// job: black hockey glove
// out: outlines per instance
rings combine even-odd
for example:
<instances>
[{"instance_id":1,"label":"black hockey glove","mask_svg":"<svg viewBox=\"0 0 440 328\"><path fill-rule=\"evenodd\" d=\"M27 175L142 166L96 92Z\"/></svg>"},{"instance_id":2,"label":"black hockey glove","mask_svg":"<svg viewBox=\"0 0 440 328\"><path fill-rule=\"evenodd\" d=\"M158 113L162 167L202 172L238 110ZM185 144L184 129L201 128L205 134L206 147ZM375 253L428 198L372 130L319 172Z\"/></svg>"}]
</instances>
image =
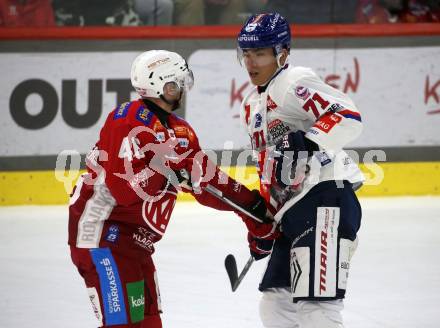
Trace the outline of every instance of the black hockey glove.
<instances>
[{"instance_id":1,"label":"black hockey glove","mask_svg":"<svg viewBox=\"0 0 440 328\"><path fill-rule=\"evenodd\" d=\"M273 219L269 216L269 212L266 205L264 198L263 198L258 190L255 189L251 191L255 195L254 201L249 207L249 212L258 218L262 219L264 224L265 223L272 223Z\"/></svg>"},{"instance_id":2,"label":"black hockey glove","mask_svg":"<svg viewBox=\"0 0 440 328\"><path fill-rule=\"evenodd\" d=\"M274 241L275 240L266 240L254 237L251 233L248 233L247 237L251 256L257 261L262 259L271 254L272 249Z\"/></svg>"},{"instance_id":3,"label":"black hockey glove","mask_svg":"<svg viewBox=\"0 0 440 328\"><path fill-rule=\"evenodd\" d=\"M258 190L252 190L253 194L255 195L254 202L246 207L246 210L263 221L263 223L259 223L254 219L249 217L245 214L236 210L235 213L241 217L247 228L249 233L253 236L262 239L268 239L272 240L278 238L280 234L277 223L273 219L274 209L268 209L265 202L263 197L260 194Z\"/></svg>"},{"instance_id":4,"label":"black hockey glove","mask_svg":"<svg viewBox=\"0 0 440 328\"><path fill-rule=\"evenodd\" d=\"M276 167L275 174L277 183L284 188L295 184L295 178L306 173L307 173L307 161L308 157L312 156L314 151L319 151L319 146L312 141L304 137L305 133L301 130L296 132L290 132L283 137L282 141L277 144L276 147L277 156L275 158ZM299 163L304 164L299 166Z\"/></svg>"}]
</instances>

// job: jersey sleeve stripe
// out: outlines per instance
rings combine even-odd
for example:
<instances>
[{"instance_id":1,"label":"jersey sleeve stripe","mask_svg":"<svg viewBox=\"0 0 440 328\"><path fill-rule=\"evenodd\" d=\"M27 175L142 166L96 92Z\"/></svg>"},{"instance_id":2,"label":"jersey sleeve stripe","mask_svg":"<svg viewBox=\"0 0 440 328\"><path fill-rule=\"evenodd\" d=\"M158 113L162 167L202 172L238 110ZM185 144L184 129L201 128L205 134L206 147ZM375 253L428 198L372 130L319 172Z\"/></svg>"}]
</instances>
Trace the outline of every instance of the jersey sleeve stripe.
<instances>
[{"instance_id":1,"label":"jersey sleeve stripe","mask_svg":"<svg viewBox=\"0 0 440 328\"><path fill-rule=\"evenodd\" d=\"M344 117L356 120L360 122L362 121L361 118L360 114L349 110L344 110L336 112Z\"/></svg>"}]
</instances>

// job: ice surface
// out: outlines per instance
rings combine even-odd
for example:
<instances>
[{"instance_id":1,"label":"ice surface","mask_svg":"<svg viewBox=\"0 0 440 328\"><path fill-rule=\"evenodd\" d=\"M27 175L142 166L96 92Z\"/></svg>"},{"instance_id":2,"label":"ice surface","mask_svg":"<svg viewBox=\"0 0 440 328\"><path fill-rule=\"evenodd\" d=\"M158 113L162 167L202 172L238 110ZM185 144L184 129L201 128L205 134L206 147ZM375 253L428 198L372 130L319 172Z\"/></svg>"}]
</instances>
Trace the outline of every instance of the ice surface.
<instances>
[{"instance_id":1,"label":"ice surface","mask_svg":"<svg viewBox=\"0 0 440 328\"><path fill-rule=\"evenodd\" d=\"M344 319L347 328L397 327L402 328L440 328L440 198L432 197L414 198L391 198L361 199L364 211L359 247L352 261ZM235 254L240 271L248 256L244 225L230 213L220 212L192 203L178 203L164 239L157 244L155 257L162 297L164 328L223 327L253 328L261 326L258 315L258 304L260 296L257 287L266 260L255 263L236 292L232 294L223 263L225 256L229 253ZM71 262L67 245L67 208L58 206L0 207L0 327L43 327L96 327L84 284Z\"/></svg>"}]
</instances>

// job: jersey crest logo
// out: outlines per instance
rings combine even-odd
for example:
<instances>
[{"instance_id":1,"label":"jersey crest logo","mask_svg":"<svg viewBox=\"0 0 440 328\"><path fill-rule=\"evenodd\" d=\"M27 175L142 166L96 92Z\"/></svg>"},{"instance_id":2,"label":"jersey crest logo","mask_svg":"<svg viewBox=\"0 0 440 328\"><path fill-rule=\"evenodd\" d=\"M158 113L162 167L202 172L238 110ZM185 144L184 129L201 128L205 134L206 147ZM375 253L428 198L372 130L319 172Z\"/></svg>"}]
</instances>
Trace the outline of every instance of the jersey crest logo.
<instances>
[{"instance_id":1,"label":"jersey crest logo","mask_svg":"<svg viewBox=\"0 0 440 328\"><path fill-rule=\"evenodd\" d=\"M115 120L116 119L123 118L127 116L128 110L131 104L131 102L126 102L124 103L123 103L115 110L113 119Z\"/></svg>"},{"instance_id":2,"label":"jersey crest logo","mask_svg":"<svg viewBox=\"0 0 440 328\"><path fill-rule=\"evenodd\" d=\"M168 190L163 197L158 200L150 202L144 201L143 206L143 212L142 212L144 220L152 231L162 236L165 232L172 212L176 201L176 194Z\"/></svg>"},{"instance_id":3,"label":"jersey crest logo","mask_svg":"<svg viewBox=\"0 0 440 328\"><path fill-rule=\"evenodd\" d=\"M295 95L300 98L304 100L305 100L310 96L310 92L308 88L301 86L297 86L295 89Z\"/></svg>"},{"instance_id":4,"label":"jersey crest logo","mask_svg":"<svg viewBox=\"0 0 440 328\"><path fill-rule=\"evenodd\" d=\"M141 122L145 125L148 126L150 123L153 116L153 113L148 110L148 109L141 106L138 110L136 115L136 119Z\"/></svg>"}]
</instances>

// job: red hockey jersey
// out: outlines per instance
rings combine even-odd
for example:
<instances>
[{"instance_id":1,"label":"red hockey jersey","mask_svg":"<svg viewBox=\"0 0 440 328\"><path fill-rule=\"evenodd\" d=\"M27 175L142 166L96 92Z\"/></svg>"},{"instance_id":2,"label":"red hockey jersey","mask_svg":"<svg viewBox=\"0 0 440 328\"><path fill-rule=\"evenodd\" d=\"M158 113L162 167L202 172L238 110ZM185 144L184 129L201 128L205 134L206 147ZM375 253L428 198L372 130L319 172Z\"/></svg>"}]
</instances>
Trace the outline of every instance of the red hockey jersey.
<instances>
[{"instance_id":1,"label":"red hockey jersey","mask_svg":"<svg viewBox=\"0 0 440 328\"><path fill-rule=\"evenodd\" d=\"M165 232L173 210L179 188L167 173L175 174L166 164L167 160L173 156L187 159L196 157L200 158L204 171L209 166L214 167L213 176L209 183L243 206L253 203L254 196L247 188L224 174L201 152L197 137L194 131L186 121L173 114L167 113L153 103L146 100L138 100L122 104L110 113L100 133L99 141L86 158L88 172L79 179L71 197L69 209L69 244L81 248L114 247L126 251L141 251L154 252L153 243L159 240ZM234 210L207 192L195 193L190 189L182 191L191 192L200 203L221 210Z\"/></svg>"}]
</instances>

